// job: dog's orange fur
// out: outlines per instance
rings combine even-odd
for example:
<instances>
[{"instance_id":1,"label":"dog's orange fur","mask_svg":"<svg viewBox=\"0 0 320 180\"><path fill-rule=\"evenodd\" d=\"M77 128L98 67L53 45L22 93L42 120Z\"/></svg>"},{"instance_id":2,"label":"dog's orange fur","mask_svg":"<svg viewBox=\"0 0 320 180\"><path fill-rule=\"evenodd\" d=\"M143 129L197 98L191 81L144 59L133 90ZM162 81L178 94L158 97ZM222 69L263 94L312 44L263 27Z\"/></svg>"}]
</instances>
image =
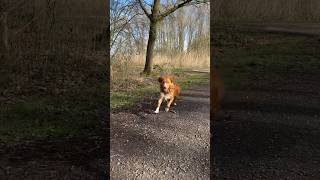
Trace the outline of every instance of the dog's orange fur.
<instances>
[{"instance_id":1,"label":"dog's orange fur","mask_svg":"<svg viewBox=\"0 0 320 180\"><path fill-rule=\"evenodd\" d=\"M160 96L158 100L158 103L157 108L154 113L158 113L159 111L159 109L163 100L166 100L167 102L166 111L170 111L169 110L171 106L173 102L174 103L176 99L179 95L180 93L180 89L179 85L174 82L175 80L173 76L167 75L166 76L162 76L158 78L158 80L160 84Z\"/></svg>"},{"instance_id":2,"label":"dog's orange fur","mask_svg":"<svg viewBox=\"0 0 320 180\"><path fill-rule=\"evenodd\" d=\"M211 94L210 98L211 104L212 102L210 109L211 107L211 114L213 118L217 112L220 108L222 99L224 94L224 91L223 82L219 74L215 68L213 68L213 72L211 72L211 77L210 90L211 90L210 94Z\"/></svg>"}]
</instances>

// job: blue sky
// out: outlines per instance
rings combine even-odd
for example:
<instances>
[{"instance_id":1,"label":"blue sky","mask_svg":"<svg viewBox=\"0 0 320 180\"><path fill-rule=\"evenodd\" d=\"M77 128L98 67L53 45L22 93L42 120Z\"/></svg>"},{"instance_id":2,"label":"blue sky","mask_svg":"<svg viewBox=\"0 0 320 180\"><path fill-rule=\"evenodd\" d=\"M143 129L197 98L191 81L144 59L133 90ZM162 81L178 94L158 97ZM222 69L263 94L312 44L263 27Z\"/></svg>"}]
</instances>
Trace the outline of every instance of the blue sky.
<instances>
[{"instance_id":1,"label":"blue sky","mask_svg":"<svg viewBox=\"0 0 320 180\"><path fill-rule=\"evenodd\" d=\"M186 49L188 44L188 38L189 34L186 32L185 31L185 35L186 37L184 43L184 49ZM122 0L111 0L111 4L113 2L124 2L128 3L128 1ZM147 3L153 3L153 0L143 0ZM196 12L194 11L190 11L189 9L188 13L191 13L187 15L191 15L192 18L192 14ZM161 2L165 3L168 1L166 0L160 0ZM188 9L190 7L183 7ZM148 36L149 35L146 35L146 40ZM203 27L206 28L210 28L208 27ZM208 17L209 19L209 15L208 13ZM168 0L170 1L172 0ZM175 1L176 3L176 0Z\"/></svg>"}]
</instances>

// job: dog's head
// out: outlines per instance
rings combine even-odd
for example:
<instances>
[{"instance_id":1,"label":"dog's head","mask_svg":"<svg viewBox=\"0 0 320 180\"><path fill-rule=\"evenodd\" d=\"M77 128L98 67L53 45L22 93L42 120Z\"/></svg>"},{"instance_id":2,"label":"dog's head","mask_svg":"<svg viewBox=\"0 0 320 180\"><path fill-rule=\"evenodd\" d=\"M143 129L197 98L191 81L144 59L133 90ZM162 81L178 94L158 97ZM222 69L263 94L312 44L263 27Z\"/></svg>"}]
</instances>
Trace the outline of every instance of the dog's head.
<instances>
[{"instance_id":1,"label":"dog's head","mask_svg":"<svg viewBox=\"0 0 320 180\"><path fill-rule=\"evenodd\" d=\"M169 87L173 85L174 81L174 77L172 76L168 76L169 75L165 76L162 76L158 78L159 84L160 82L160 87L161 91L165 92L165 93L169 92Z\"/></svg>"}]
</instances>

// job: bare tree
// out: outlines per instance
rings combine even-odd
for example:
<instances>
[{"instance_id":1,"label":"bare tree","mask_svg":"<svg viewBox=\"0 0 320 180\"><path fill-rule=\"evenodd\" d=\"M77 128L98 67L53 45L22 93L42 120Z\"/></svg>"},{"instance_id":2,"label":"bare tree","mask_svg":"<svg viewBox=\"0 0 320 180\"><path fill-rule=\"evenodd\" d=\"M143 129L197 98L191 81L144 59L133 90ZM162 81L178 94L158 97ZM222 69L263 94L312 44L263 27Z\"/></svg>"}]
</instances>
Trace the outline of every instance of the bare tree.
<instances>
[{"instance_id":1,"label":"bare tree","mask_svg":"<svg viewBox=\"0 0 320 180\"><path fill-rule=\"evenodd\" d=\"M188 48L187 48L189 52L191 50L191 46L193 39L194 41L194 36L196 29L196 28L193 22L196 20L192 19L195 17L189 17L187 23L188 40Z\"/></svg>"},{"instance_id":2,"label":"bare tree","mask_svg":"<svg viewBox=\"0 0 320 180\"><path fill-rule=\"evenodd\" d=\"M184 11L181 11L184 9L180 9L182 10L178 11L177 19L178 23L178 48L180 52L183 52L184 48L185 34L185 30L184 15Z\"/></svg>"},{"instance_id":3,"label":"bare tree","mask_svg":"<svg viewBox=\"0 0 320 180\"><path fill-rule=\"evenodd\" d=\"M164 7L160 4L160 0L154 0L152 5L151 3L151 12L148 12L148 10L146 7L145 3L141 0L137 0L141 8L150 21L149 32L149 37L147 46L146 59L145 67L143 72L147 74L150 74L152 70L153 66L153 58L152 60L153 51L157 34L157 25L167 16L171 14L177 10L178 9L187 5L193 4L204 3L208 1L188 0L184 0L176 1L178 2L172 5L174 6L167 8L163 8ZM163 11L165 12L160 12L162 8L166 10Z\"/></svg>"},{"instance_id":4,"label":"bare tree","mask_svg":"<svg viewBox=\"0 0 320 180\"><path fill-rule=\"evenodd\" d=\"M8 16L6 12L3 12L1 18L0 16L2 31L1 29L2 35L2 43L5 53L4 51L5 56L4 54L6 60L8 60L9 54L9 40L8 42L9 37L9 33L8 26L7 22Z\"/></svg>"},{"instance_id":5,"label":"bare tree","mask_svg":"<svg viewBox=\"0 0 320 180\"><path fill-rule=\"evenodd\" d=\"M140 15L144 15L136 12L135 8L137 8L135 2L133 1L123 1L125 2L117 1L111 1L110 22L110 33L111 39L110 44L111 54L114 55L118 52L121 47L125 46L126 43L130 43L132 37L133 38L135 42L137 40L135 36L133 36L132 31L131 23L134 19ZM130 36L127 35L130 34Z\"/></svg>"}]
</instances>

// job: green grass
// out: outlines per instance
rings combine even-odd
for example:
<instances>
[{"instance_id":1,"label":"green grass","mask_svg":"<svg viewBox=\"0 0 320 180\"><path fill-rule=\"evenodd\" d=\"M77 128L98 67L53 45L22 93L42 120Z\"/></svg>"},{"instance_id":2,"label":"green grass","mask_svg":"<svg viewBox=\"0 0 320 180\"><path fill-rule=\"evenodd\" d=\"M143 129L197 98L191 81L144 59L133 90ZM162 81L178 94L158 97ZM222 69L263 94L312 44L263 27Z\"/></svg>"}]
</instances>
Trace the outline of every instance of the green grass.
<instances>
[{"instance_id":1,"label":"green grass","mask_svg":"<svg viewBox=\"0 0 320 180\"><path fill-rule=\"evenodd\" d=\"M208 83L209 78L208 75L204 74L192 74L184 78L180 78L182 79L178 81L179 85L180 85L182 90L188 89L191 85L195 85L200 84Z\"/></svg>"},{"instance_id":2,"label":"green grass","mask_svg":"<svg viewBox=\"0 0 320 180\"><path fill-rule=\"evenodd\" d=\"M79 137L88 136L98 131L101 127L101 114L102 108L106 106L106 99L105 86L101 84L101 86L77 92L70 93L57 97L49 96L35 97L30 97L24 101L9 105L3 105L0 109L0 120L1 124L0 129L0 141L7 143L12 143L27 139L32 139L52 137Z\"/></svg>"},{"instance_id":3,"label":"green grass","mask_svg":"<svg viewBox=\"0 0 320 180\"><path fill-rule=\"evenodd\" d=\"M113 110L117 110L125 108L127 108L126 109L134 107L132 106L145 98L150 98L158 95L159 91L159 85L156 79L153 84L145 86L140 86L136 89L128 91L114 92L111 93L111 99L110 97L111 103L110 102L112 111ZM181 87L182 90L186 89L191 85L204 83L208 81L208 77L207 75L197 74L186 74L178 78L177 82ZM177 73L182 73L183 69L178 69L173 72Z\"/></svg>"},{"instance_id":4,"label":"green grass","mask_svg":"<svg viewBox=\"0 0 320 180\"><path fill-rule=\"evenodd\" d=\"M130 91L119 92L115 92L111 93L111 109L113 110L123 108L129 108L131 107L137 102L147 95L152 95L156 92L157 88L156 86L153 86L149 87L141 87L137 89Z\"/></svg>"},{"instance_id":5,"label":"green grass","mask_svg":"<svg viewBox=\"0 0 320 180\"><path fill-rule=\"evenodd\" d=\"M224 79L227 88L233 89L245 87L249 81L264 80L273 80L271 81L281 80L286 81L299 74L303 76L312 76L320 73L320 43L314 38L299 36L273 34L251 33L244 33L226 34L222 32L217 32L217 46L225 51L223 55L216 57L222 69Z\"/></svg>"}]
</instances>

